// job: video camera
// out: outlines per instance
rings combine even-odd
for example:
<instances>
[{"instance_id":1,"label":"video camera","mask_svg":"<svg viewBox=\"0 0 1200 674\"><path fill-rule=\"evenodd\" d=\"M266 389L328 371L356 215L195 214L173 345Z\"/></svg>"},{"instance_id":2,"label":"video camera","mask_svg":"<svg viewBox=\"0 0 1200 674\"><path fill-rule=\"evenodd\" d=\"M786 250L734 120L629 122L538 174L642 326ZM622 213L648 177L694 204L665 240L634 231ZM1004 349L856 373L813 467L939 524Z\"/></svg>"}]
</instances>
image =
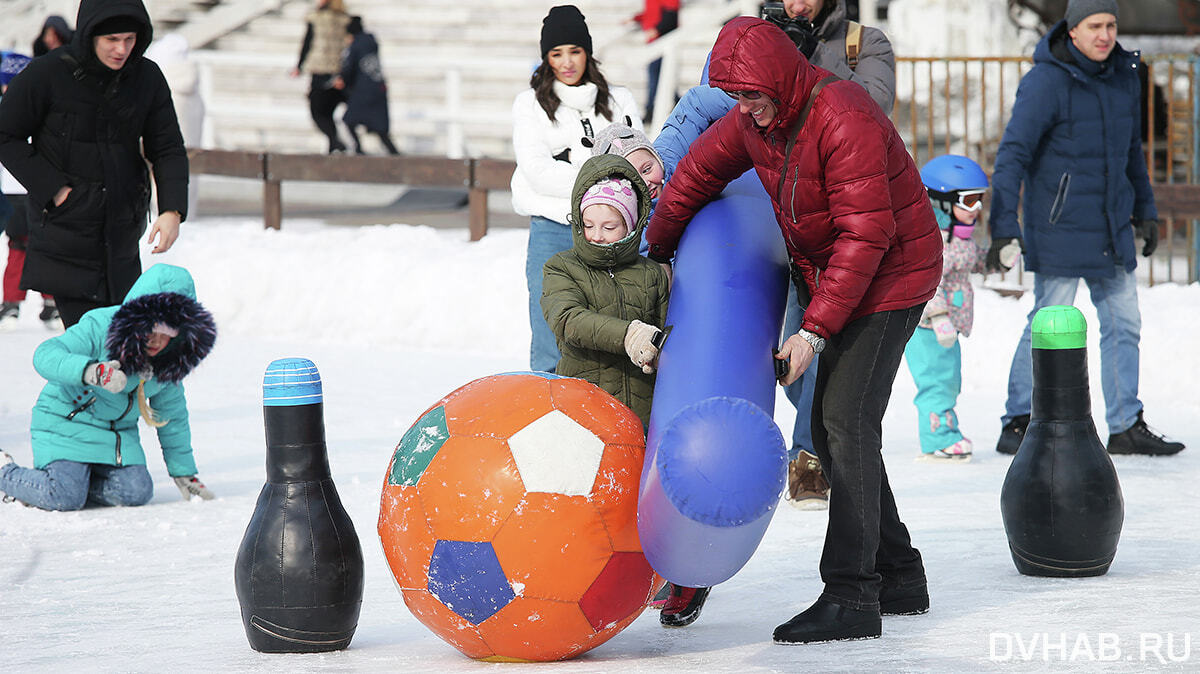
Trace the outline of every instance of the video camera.
<instances>
[{"instance_id":1,"label":"video camera","mask_svg":"<svg viewBox=\"0 0 1200 674\"><path fill-rule=\"evenodd\" d=\"M771 1L762 3L760 11L760 18L776 25L783 30L795 45L807 56L811 56L812 50L816 44L816 29L810 21L802 16L792 18L788 16L782 2Z\"/></svg>"}]
</instances>

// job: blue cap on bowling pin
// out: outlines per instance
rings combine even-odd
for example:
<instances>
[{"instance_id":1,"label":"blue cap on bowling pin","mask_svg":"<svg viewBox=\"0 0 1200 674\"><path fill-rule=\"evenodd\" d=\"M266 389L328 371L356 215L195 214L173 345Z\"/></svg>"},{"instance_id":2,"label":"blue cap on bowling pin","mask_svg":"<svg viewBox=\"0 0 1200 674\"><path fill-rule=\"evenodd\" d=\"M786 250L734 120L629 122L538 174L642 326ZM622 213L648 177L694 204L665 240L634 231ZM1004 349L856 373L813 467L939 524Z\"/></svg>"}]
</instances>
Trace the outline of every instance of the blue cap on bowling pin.
<instances>
[{"instance_id":1,"label":"blue cap on bowling pin","mask_svg":"<svg viewBox=\"0 0 1200 674\"><path fill-rule=\"evenodd\" d=\"M275 407L317 404L323 402L321 378L318 370L314 362L305 358L282 358L270 363L264 374L263 387L263 406Z\"/></svg>"}]
</instances>

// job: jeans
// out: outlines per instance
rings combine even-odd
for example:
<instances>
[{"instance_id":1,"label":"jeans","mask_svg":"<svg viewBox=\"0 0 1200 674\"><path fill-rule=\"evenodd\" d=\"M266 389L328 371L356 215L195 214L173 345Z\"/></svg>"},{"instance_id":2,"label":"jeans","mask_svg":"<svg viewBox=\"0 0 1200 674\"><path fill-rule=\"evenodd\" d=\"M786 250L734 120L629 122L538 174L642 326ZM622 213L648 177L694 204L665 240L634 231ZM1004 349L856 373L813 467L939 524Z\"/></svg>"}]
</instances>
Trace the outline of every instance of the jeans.
<instances>
[{"instance_id":1,"label":"jeans","mask_svg":"<svg viewBox=\"0 0 1200 674\"><path fill-rule=\"evenodd\" d=\"M855 610L878 609L880 585L902 588L927 584L920 552L912 546L908 530L900 519L882 460L882 421L906 343L920 320L924 304L906 309L876 312L849 322L841 332L828 338L817 377L812 424L814 446L831 488L827 531L819 568L825 587L821 599Z\"/></svg>"},{"instance_id":2,"label":"jeans","mask_svg":"<svg viewBox=\"0 0 1200 674\"><path fill-rule=\"evenodd\" d=\"M0 471L0 491L26 504L48 510L69 511L80 510L88 503L107 506L139 506L149 502L153 494L153 482L145 465L114 466L103 464L82 463L68 460L58 460L47 464L44 469L21 468L13 463Z\"/></svg>"},{"instance_id":3,"label":"jeans","mask_svg":"<svg viewBox=\"0 0 1200 674\"><path fill-rule=\"evenodd\" d=\"M788 450L789 461L797 459L801 449L813 454L812 421L813 398L820 356L814 356L813 361L799 379L785 388L785 395L796 409L796 415L791 444ZM800 306L795 285L789 282L789 288L783 334L785 338L798 332L801 328L805 308Z\"/></svg>"},{"instance_id":4,"label":"jeans","mask_svg":"<svg viewBox=\"0 0 1200 674\"><path fill-rule=\"evenodd\" d=\"M572 232L570 226L535 215L531 220L527 251L526 274L529 293L529 316L531 331L530 370L554 373L560 356L554 335L544 317L540 302L543 290L543 267L552 256L573 246Z\"/></svg>"},{"instance_id":5,"label":"jeans","mask_svg":"<svg viewBox=\"0 0 1200 674\"><path fill-rule=\"evenodd\" d=\"M1141 320L1137 300L1137 282L1134 272L1118 267L1113 278L1084 278L1099 320L1100 340L1101 382L1106 406L1106 421L1110 434L1120 433L1132 426L1143 407L1138 395ZM1032 379L1031 323L1038 310L1046 306L1073 305L1080 278L1035 274L1034 288L1035 304L1014 355L1010 370L1005 414L1001 422L1006 424L1016 416L1031 414Z\"/></svg>"}]
</instances>

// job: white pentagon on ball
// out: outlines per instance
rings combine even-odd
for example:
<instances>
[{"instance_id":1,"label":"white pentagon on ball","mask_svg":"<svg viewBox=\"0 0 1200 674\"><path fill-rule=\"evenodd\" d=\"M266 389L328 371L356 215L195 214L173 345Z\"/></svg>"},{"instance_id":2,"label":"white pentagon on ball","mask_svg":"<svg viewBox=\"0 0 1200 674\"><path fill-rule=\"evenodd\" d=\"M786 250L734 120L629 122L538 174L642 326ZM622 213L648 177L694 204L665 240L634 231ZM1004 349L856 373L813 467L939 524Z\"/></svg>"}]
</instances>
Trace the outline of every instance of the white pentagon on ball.
<instances>
[{"instance_id":1,"label":"white pentagon on ball","mask_svg":"<svg viewBox=\"0 0 1200 674\"><path fill-rule=\"evenodd\" d=\"M507 442L527 491L586 496L590 495L605 446L601 439L559 410L553 410L529 424L511 436Z\"/></svg>"}]
</instances>

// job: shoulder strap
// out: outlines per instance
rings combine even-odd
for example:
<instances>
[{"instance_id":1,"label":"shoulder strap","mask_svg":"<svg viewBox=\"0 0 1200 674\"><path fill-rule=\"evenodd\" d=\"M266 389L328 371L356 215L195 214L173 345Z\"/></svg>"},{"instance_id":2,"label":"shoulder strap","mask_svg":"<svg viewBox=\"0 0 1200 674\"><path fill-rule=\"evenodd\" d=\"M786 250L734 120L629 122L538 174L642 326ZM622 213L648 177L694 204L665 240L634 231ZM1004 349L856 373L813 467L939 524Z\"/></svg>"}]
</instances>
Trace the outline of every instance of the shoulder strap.
<instances>
[{"instance_id":1,"label":"shoulder strap","mask_svg":"<svg viewBox=\"0 0 1200 674\"><path fill-rule=\"evenodd\" d=\"M855 70L861 49L862 35L862 25L854 21L848 21L847 26L847 32L845 44L847 61L851 71Z\"/></svg>"},{"instance_id":2,"label":"shoulder strap","mask_svg":"<svg viewBox=\"0 0 1200 674\"><path fill-rule=\"evenodd\" d=\"M790 132L785 151L785 157L781 169L779 183L777 187L777 201L782 204L782 192L787 170L787 166L797 138L811 110L820 91L827 85L841 79L834 75L829 75L816 83L812 88L807 100Z\"/></svg>"},{"instance_id":3,"label":"shoulder strap","mask_svg":"<svg viewBox=\"0 0 1200 674\"><path fill-rule=\"evenodd\" d=\"M75 80L79 81L83 79L84 75L84 71L81 65L75 57L66 50L65 49L60 53L60 57L72 70L72 75Z\"/></svg>"}]
</instances>

